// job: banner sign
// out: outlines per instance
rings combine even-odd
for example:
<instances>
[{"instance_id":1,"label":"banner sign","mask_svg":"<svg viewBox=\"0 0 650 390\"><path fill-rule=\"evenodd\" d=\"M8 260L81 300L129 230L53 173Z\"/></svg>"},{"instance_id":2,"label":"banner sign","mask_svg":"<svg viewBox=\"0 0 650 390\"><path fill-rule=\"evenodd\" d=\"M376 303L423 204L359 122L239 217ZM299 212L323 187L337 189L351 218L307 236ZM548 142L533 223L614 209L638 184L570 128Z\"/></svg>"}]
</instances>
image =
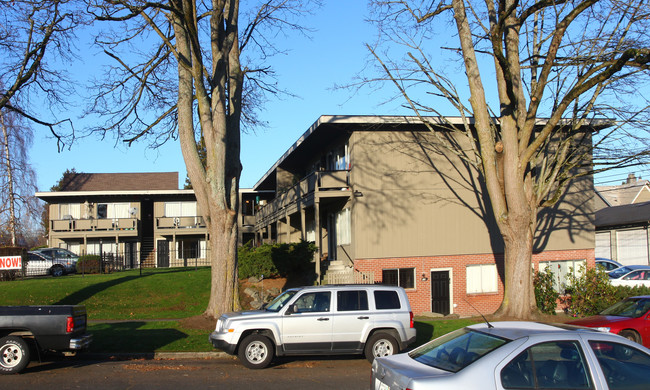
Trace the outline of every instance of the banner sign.
<instances>
[{"instance_id":1,"label":"banner sign","mask_svg":"<svg viewBox=\"0 0 650 390\"><path fill-rule=\"evenodd\" d=\"M18 256L0 256L0 271L5 270L22 269L22 258L19 254Z\"/></svg>"}]
</instances>

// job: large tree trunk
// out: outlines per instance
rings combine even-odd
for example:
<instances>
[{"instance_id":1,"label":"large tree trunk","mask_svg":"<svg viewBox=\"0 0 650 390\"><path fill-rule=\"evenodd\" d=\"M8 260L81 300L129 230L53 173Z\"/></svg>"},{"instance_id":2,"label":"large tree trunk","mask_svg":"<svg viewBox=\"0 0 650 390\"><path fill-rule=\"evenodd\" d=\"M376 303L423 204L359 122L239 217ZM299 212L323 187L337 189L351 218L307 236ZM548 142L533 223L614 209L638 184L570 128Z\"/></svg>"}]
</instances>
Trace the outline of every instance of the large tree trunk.
<instances>
[{"instance_id":1,"label":"large tree trunk","mask_svg":"<svg viewBox=\"0 0 650 390\"><path fill-rule=\"evenodd\" d=\"M504 265L504 297L500 308L495 312L495 316L505 318L532 319L537 317L538 313L535 300L533 284L532 261L533 237L529 215L522 215L518 218L510 213L509 218L516 219L518 223L509 224L507 228L501 230L505 242Z\"/></svg>"},{"instance_id":2,"label":"large tree trunk","mask_svg":"<svg viewBox=\"0 0 650 390\"><path fill-rule=\"evenodd\" d=\"M204 315L215 317L219 314L239 309L237 262L237 251L238 229L235 216L231 213L227 211L221 211L213 213L212 222L210 226L210 238L211 278L211 290L210 299Z\"/></svg>"}]
</instances>

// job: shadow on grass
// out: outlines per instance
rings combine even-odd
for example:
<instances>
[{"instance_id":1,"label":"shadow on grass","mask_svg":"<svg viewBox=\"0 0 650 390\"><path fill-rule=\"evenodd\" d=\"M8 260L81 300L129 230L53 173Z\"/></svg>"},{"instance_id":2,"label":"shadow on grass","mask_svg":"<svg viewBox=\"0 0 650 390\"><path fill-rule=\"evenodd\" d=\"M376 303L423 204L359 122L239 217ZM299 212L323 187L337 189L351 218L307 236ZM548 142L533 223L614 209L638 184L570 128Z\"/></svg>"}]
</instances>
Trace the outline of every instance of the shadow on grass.
<instances>
[{"instance_id":1,"label":"shadow on grass","mask_svg":"<svg viewBox=\"0 0 650 390\"><path fill-rule=\"evenodd\" d=\"M415 321L414 324L417 332L416 335L416 341L409 347L413 348L421 345L429 341L433 338L434 330L434 325L430 323L425 322Z\"/></svg>"},{"instance_id":2,"label":"shadow on grass","mask_svg":"<svg viewBox=\"0 0 650 390\"><path fill-rule=\"evenodd\" d=\"M93 284L71 294L53 304L56 305L77 305L89 299L96 294L111 287L136 279L151 275L152 274L142 275L143 276L132 275L114 279L99 283Z\"/></svg>"},{"instance_id":3,"label":"shadow on grass","mask_svg":"<svg viewBox=\"0 0 650 390\"><path fill-rule=\"evenodd\" d=\"M94 353L153 353L165 346L171 344L180 340L188 338L187 334L173 328L141 329L147 323L143 321L126 321L124 322L107 323L93 324L89 330L93 335L93 340L90 346L89 352Z\"/></svg>"}]
</instances>

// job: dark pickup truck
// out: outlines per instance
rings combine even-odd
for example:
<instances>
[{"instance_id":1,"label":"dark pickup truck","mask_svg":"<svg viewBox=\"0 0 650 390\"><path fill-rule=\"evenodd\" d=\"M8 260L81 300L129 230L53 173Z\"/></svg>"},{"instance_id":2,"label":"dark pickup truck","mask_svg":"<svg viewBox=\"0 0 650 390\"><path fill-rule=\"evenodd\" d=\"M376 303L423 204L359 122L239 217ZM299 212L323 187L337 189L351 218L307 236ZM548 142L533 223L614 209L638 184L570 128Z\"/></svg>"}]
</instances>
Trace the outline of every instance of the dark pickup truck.
<instances>
[{"instance_id":1,"label":"dark pickup truck","mask_svg":"<svg viewBox=\"0 0 650 390\"><path fill-rule=\"evenodd\" d=\"M88 348L93 336L86 332L87 317L85 306L79 305L53 305L51 306L0 306L0 374L10 374L19 372L26 367L30 360L30 351L35 351L40 357L40 353L52 351L66 353L71 353Z\"/></svg>"}]
</instances>

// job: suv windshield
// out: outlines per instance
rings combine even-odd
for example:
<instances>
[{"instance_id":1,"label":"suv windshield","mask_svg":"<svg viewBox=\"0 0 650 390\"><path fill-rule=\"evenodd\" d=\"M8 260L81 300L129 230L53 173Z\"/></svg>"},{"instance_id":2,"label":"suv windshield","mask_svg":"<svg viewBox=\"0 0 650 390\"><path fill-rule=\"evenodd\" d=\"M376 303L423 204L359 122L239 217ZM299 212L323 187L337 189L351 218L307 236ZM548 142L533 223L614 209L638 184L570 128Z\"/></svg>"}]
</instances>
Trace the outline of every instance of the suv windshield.
<instances>
[{"instance_id":1,"label":"suv windshield","mask_svg":"<svg viewBox=\"0 0 650 390\"><path fill-rule=\"evenodd\" d=\"M644 298L629 298L615 304L601 312L600 314L603 315L619 316L633 318L637 318L645 314L650 308L650 299Z\"/></svg>"},{"instance_id":2,"label":"suv windshield","mask_svg":"<svg viewBox=\"0 0 650 390\"><path fill-rule=\"evenodd\" d=\"M410 352L409 356L420 363L447 371L457 372L488 353L506 344L508 340L465 328L453 332L432 341Z\"/></svg>"},{"instance_id":3,"label":"suv windshield","mask_svg":"<svg viewBox=\"0 0 650 390\"><path fill-rule=\"evenodd\" d=\"M266 311L277 312L281 310L285 305L297 292L297 290L288 290L283 293L277 297L268 305L265 308Z\"/></svg>"}]
</instances>

